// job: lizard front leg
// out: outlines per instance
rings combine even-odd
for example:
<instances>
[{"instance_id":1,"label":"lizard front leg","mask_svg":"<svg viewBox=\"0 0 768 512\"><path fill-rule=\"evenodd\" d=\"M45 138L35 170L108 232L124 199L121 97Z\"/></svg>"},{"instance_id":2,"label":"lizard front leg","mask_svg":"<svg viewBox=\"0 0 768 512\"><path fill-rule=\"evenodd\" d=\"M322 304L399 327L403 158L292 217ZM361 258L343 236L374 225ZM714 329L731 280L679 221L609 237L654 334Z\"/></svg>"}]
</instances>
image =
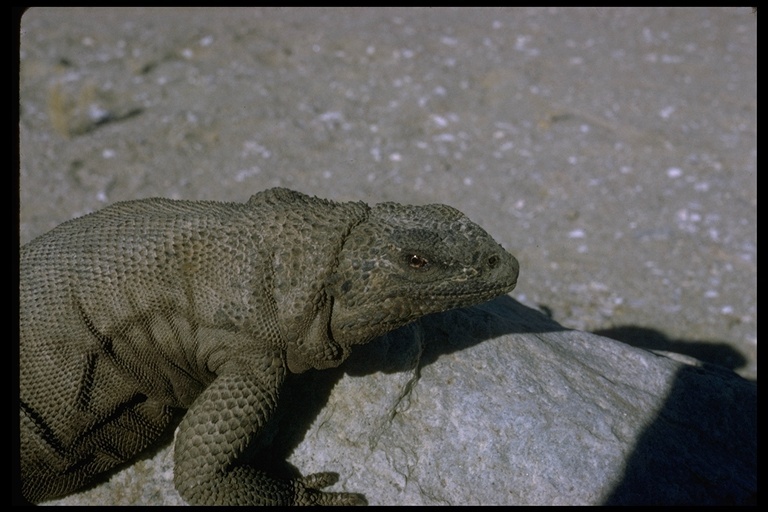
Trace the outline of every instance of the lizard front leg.
<instances>
[{"instance_id":1,"label":"lizard front leg","mask_svg":"<svg viewBox=\"0 0 768 512\"><path fill-rule=\"evenodd\" d=\"M249 505L337 505L366 503L361 495L346 493L328 493L318 490L336 482L336 476L331 473L319 473L292 480L279 479L238 460L253 437L258 435L274 412L277 402L277 388L264 385L263 381L254 376L236 373L219 375L194 402L180 424L175 444L175 485L182 497L190 504Z\"/></svg>"}]
</instances>

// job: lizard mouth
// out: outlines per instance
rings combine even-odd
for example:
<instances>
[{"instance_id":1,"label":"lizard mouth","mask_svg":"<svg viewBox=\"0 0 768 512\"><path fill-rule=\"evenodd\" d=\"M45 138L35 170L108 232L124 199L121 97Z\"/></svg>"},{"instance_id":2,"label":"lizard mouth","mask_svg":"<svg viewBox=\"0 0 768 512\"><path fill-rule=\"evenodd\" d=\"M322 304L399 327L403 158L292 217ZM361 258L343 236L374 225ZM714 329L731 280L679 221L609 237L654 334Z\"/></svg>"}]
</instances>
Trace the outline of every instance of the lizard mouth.
<instances>
[{"instance_id":1,"label":"lizard mouth","mask_svg":"<svg viewBox=\"0 0 768 512\"><path fill-rule=\"evenodd\" d=\"M362 311L347 315L344 310L338 308L339 304L335 303L331 323L331 330L335 339L342 344L362 344L427 315L478 304L509 292L516 286L516 280L463 292L448 292L442 293L438 290L421 293L410 291L403 293L392 293Z\"/></svg>"},{"instance_id":2,"label":"lizard mouth","mask_svg":"<svg viewBox=\"0 0 768 512\"><path fill-rule=\"evenodd\" d=\"M494 297L507 293L513 290L517 283L517 276L504 282L493 281L484 286L482 285L457 290L454 285L445 285L446 290L441 290L440 287L428 290L404 290L404 292L394 292L389 294L384 298L384 302L391 300L418 300L437 301L442 302L459 301L466 305L470 305L487 297L489 300Z\"/></svg>"}]
</instances>

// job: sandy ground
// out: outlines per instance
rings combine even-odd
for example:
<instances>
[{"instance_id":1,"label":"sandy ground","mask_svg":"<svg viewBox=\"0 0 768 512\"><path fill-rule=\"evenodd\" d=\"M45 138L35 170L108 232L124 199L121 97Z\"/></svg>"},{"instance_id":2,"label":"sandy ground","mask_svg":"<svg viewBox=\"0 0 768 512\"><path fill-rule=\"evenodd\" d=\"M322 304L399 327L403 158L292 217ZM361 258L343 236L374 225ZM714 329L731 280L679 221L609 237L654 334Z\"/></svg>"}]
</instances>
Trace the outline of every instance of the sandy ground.
<instances>
[{"instance_id":1,"label":"sandy ground","mask_svg":"<svg viewBox=\"0 0 768 512\"><path fill-rule=\"evenodd\" d=\"M120 200L154 196L243 202L257 190L279 185L333 199L452 204L483 226L521 260L521 276L514 298L547 312L565 326L600 333L644 347L681 352L732 368L756 380L756 17L749 8L705 9L275 9L37 8L21 18L20 57L20 242L24 243L64 221Z\"/></svg>"}]
</instances>

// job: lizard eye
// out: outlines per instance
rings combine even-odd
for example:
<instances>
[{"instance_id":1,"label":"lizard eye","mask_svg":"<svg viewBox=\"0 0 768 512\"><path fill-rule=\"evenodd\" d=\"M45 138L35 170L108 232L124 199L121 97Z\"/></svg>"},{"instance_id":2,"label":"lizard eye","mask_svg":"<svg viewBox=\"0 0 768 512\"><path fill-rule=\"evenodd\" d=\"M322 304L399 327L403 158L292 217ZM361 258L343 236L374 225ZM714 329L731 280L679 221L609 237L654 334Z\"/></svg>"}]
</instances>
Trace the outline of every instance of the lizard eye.
<instances>
[{"instance_id":1,"label":"lizard eye","mask_svg":"<svg viewBox=\"0 0 768 512\"><path fill-rule=\"evenodd\" d=\"M407 257L408 264L411 268L418 269L426 269L429 264L428 260L416 254L412 254Z\"/></svg>"}]
</instances>

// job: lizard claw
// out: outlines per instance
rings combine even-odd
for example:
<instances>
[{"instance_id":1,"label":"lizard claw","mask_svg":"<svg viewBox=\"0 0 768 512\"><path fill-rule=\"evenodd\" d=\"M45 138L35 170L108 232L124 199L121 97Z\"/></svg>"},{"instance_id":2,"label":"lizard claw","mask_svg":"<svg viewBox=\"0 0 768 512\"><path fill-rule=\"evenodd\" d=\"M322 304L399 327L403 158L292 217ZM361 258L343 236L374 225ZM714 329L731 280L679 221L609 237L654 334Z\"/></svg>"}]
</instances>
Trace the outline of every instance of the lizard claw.
<instances>
[{"instance_id":1,"label":"lizard claw","mask_svg":"<svg viewBox=\"0 0 768 512\"><path fill-rule=\"evenodd\" d=\"M339 477L338 473L328 472L321 472L305 476L296 480L297 488L297 504L302 505L320 505L324 506L333 505L367 505L367 501L362 494L354 493L345 493L325 492L319 489L332 485L338 481Z\"/></svg>"}]
</instances>

